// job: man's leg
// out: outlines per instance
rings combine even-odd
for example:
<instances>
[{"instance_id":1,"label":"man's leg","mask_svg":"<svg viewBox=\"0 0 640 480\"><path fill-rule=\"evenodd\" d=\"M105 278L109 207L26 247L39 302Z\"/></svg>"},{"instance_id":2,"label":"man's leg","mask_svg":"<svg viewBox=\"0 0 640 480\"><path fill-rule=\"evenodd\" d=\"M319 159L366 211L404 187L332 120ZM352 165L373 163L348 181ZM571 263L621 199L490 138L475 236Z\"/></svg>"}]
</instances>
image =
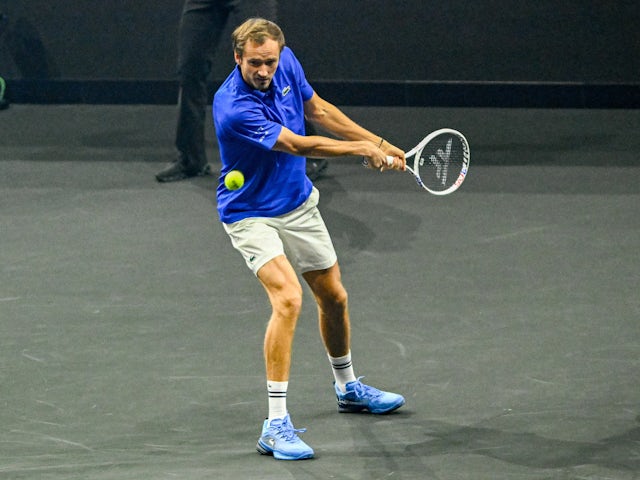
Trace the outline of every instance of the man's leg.
<instances>
[{"instance_id":1,"label":"man's leg","mask_svg":"<svg viewBox=\"0 0 640 480\"><path fill-rule=\"evenodd\" d=\"M333 357L340 357L348 354L350 347L350 322L348 308L348 295L341 281L341 274L337 261L333 266L325 270L312 271L304 273L303 277L310 287L315 297L318 308L320 334L328 354Z\"/></svg>"},{"instance_id":2,"label":"man's leg","mask_svg":"<svg viewBox=\"0 0 640 480\"><path fill-rule=\"evenodd\" d=\"M272 312L265 335L264 344L264 351L269 399L269 418L264 422L261 436L256 447L259 452L283 460L299 460L313 457L314 451L295 434L300 430L295 430L286 409L286 397L290 370L292 345L297 321L300 314L302 302L302 289L295 272L286 257L281 255L269 261L258 271L257 275L268 295L272 308Z\"/></svg>"},{"instance_id":3,"label":"man's leg","mask_svg":"<svg viewBox=\"0 0 640 480\"><path fill-rule=\"evenodd\" d=\"M350 321L348 309L348 295L342 283L339 267L337 263L325 270L306 272L303 276L314 293L318 306L320 332L330 360L335 380L335 389L338 402L338 411L343 412L368 412L377 414L388 413L402 406L406 402L401 395L382 391L361 383L355 376L351 359L350 342Z\"/></svg>"},{"instance_id":4,"label":"man's leg","mask_svg":"<svg viewBox=\"0 0 640 480\"><path fill-rule=\"evenodd\" d=\"M257 275L268 295L272 308L272 313L266 331L264 343L264 351L267 379L280 382L288 381L290 368L291 352L295 329L302 305L302 289L295 272L286 257L279 256L268 262L259 270Z\"/></svg>"}]
</instances>

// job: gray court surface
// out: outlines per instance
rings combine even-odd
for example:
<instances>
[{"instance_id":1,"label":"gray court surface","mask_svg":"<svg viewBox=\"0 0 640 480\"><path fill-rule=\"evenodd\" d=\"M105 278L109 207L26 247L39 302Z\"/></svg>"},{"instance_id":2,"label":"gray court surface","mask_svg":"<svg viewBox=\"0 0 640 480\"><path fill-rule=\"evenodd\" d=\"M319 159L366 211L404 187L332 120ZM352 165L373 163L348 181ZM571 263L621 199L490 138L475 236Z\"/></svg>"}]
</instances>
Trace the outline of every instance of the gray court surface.
<instances>
[{"instance_id":1,"label":"gray court surface","mask_svg":"<svg viewBox=\"0 0 640 480\"><path fill-rule=\"evenodd\" d=\"M308 429L302 438L316 449L315 460L281 463L254 450L267 407L262 358L263 331L270 312L264 292L228 241L215 213L215 176L161 186L153 175L173 158L174 106L13 105L0 116L0 478L60 480L225 479L563 479L640 479L640 296L637 289L640 267L640 110L534 110L390 108L344 108L354 118L407 150L432 129L446 126L462 130L470 139L472 159L469 176L459 192L442 199L422 192L407 173L365 171L353 157L333 161L326 176L316 182L321 194L320 208L333 235L350 298L355 372L376 387L403 393L408 401L397 413L380 417L337 413L329 365L319 339L314 303L308 289L296 336L288 402L295 426ZM220 164L211 131L207 142L214 169Z\"/></svg>"}]
</instances>

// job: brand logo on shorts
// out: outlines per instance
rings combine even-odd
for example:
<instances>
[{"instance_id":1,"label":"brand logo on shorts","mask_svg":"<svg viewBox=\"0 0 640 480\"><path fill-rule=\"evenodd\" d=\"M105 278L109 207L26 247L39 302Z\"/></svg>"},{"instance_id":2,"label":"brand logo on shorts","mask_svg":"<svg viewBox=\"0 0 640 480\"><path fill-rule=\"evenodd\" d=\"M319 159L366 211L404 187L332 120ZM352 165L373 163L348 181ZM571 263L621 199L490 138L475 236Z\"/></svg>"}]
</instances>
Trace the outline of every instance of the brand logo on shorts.
<instances>
[{"instance_id":1,"label":"brand logo on shorts","mask_svg":"<svg viewBox=\"0 0 640 480\"><path fill-rule=\"evenodd\" d=\"M256 255L252 255L249 257L249 261L250 263L254 262L256 257L254 256Z\"/></svg>"}]
</instances>

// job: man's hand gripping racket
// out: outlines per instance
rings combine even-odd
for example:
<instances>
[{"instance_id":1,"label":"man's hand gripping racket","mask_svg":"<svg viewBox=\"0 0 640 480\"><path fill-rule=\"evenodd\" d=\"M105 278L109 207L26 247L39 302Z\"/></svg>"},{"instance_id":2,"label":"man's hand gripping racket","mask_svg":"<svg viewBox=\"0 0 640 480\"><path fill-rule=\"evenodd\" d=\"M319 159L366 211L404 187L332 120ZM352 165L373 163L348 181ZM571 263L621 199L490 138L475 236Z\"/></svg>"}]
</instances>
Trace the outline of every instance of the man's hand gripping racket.
<instances>
[{"instance_id":1,"label":"man's hand gripping racket","mask_svg":"<svg viewBox=\"0 0 640 480\"><path fill-rule=\"evenodd\" d=\"M470 161L470 152L469 145L463 134L453 129L443 128L429 134L415 147L405 155L406 163L406 170L412 174L419 185L429 192L436 195L445 195L453 192L458 189L466 177ZM393 157L387 157L387 163L393 166Z\"/></svg>"}]
</instances>

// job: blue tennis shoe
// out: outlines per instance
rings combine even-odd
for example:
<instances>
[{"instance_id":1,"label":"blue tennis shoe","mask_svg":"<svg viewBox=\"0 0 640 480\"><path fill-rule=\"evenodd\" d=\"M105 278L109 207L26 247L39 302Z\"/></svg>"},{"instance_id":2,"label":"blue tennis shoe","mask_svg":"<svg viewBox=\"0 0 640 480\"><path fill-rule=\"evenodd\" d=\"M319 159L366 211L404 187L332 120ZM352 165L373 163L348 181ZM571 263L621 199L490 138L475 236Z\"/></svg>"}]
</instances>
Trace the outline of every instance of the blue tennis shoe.
<instances>
[{"instance_id":1,"label":"blue tennis shoe","mask_svg":"<svg viewBox=\"0 0 640 480\"><path fill-rule=\"evenodd\" d=\"M307 429L295 429L288 414L282 419L273 419L270 423L267 419L264 422L261 436L258 441L256 448L258 452L264 455L273 455L274 458L280 460L299 460L313 458L314 454L313 449L300 439L297 434L304 433Z\"/></svg>"},{"instance_id":2,"label":"blue tennis shoe","mask_svg":"<svg viewBox=\"0 0 640 480\"><path fill-rule=\"evenodd\" d=\"M343 393L338 386L334 384L338 405L338 411L342 413L347 413L368 412L374 414L384 414L389 413L401 407L405 402L404 397L398 394L382 391L364 384L359 380L364 377L360 377L355 381L346 384L346 392Z\"/></svg>"}]
</instances>

